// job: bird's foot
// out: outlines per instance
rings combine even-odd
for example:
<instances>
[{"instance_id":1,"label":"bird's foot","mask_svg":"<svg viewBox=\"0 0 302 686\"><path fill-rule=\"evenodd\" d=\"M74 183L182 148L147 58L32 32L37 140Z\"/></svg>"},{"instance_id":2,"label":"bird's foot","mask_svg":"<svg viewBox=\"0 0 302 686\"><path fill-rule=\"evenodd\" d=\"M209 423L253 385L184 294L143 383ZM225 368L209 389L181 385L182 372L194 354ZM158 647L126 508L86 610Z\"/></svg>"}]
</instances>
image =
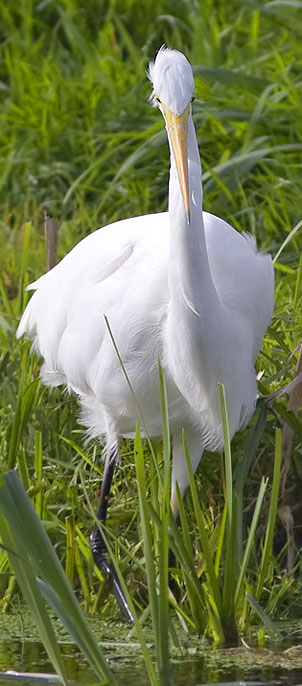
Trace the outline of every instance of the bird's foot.
<instances>
[{"instance_id":1,"label":"bird's foot","mask_svg":"<svg viewBox=\"0 0 302 686\"><path fill-rule=\"evenodd\" d=\"M90 536L90 547L95 564L105 577L108 577L109 583L112 591L123 614L126 620L133 623L133 616L127 602L115 569L108 559L108 553L105 542L97 525L95 525Z\"/></svg>"}]
</instances>

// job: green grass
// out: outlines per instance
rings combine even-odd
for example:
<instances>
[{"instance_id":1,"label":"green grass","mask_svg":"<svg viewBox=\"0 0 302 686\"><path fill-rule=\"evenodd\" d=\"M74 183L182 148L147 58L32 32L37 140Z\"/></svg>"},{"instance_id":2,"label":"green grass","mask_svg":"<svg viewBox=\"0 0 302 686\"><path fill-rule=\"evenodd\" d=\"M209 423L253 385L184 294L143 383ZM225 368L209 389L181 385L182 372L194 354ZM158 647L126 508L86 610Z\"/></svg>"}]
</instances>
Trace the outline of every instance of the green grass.
<instances>
[{"instance_id":1,"label":"green grass","mask_svg":"<svg viewBox=\"0 0 302 686\"><path fill-rule=\"evenodd\" d=\"M238 643L238 625L243 622L247 601L271 635L281 641L283 636L260 603L269 565L273 558L273 537L279 490L281 454L281 431L277 428L273 485L266 533L253 596L250 575L247 569L266 485L262 479L244 552L239 533L242 529L243 513L240 508L241 470L233 481L232 466L224 388L220 386L222 417L225 440L226 493L224 511L221 522L217 522L218 536L209 534L200 504L184 436L184 441L197 533L194 541L190 539L189 524L181 498L179 498L181 534L170 511L170 439L166 388L162 370L159 363L161 395L163 438L163 465L160 469L153 450L151 455L154 462L153 489L158 496L153 505L149 502L144 451L138 427L134 447L143 548L149 603L140 619L121 571L119 561L113 550L111 534L103 528L103 535L133 617L134 629L140 645L150 683L154 686L169 686L171 673L170 644L182 651L178 635L180 629L189 631L190 627L207 632L216 642L233 645ZM70 585L77 550L72 522L66 519L67 549L65 574L33 506L15 471L11 470L0 481L0 517L2 541L2 556L8 558L54 668L63 683L67 683L65 668L46 607L45 601L69 632L96 674L108 684L116 683L114 675L109 668L88 626ZM185 603L179 601L169 589L168 547L173 550L178 566L178 595L184 579L192 617L184 611ZM156 670L141 626L150 614L151 620ZM197 576L192 555L193 545L199 545L204 558L202 572ZM82 485L94 518L93 510L83 481ZM175 611L172 619L169 604ZM177 615L181 622L176 623Z\"/></svg>"},{"instance_id":2,"label":"green grass","mask_svg":"<svg viewBox=\"0 0 302 686\"><path fill-rule=\"evenodd\" d=\"M0 240L0 449L2 473L16 467L73 586L89 612L120 616L99 573L94 569L86 539L93 523L90 506L95 507L101 476L99 444L84 445L84 431L77 423L78 401L61 389L48 390L39 382L39 360L29 356L30 344L15 340L15 329L28 297L23 288L45 270L44 211L60 221L59 258L96 227L126 217L166 209L169 160L166 138L161 117L148 103L150 88L144 71L161 43L184 51L195 66L196 96L194 115L202 160L205 209L226 219L238 229L255 234L259 247L276 256L276 309L256 365L262 374L258 389L265 397L293 379L301 336L301 227L294 233L301 220L301 157L302 153L301 98L301 2L238 3L209 0L203 3L115 1L82 3L77 0L9 3L1 2L0 82L1 95ZM232 441L232 479L238 511L237 550L246 567L236 598L236 619L240 631L266 618L295 616L301 612L295 599L301 571L298 555L294 585L284 574L286 534L277 514L272 548L272 530L265 527L275 519L268 507L276 507L276 476L272 492L276 425L286 418L295 432L289 472L284 486L281 473L280 506L291 508L296 546L301 546L301 417L288 413L286 394L266 410L262 400L249 426ZM174 531L175 549L182 568L173 572L184 594L175 615L186 629L219 637L209 586L211 580L199 532L205 532L219 585L221 568L231 571L234 561L223 558L223 527L228 527L224 496L225 482L230 485L230 471L222 469L221 456L205 454L196 477L201 512L197 513L192 490L181 513L181 533ZM146 586L146 567L153 573L143 551L140 532L143 521L136 484L137 443L122 443L122 464L113 483L108 523L114 557L127 582L139 613L152 601ZM157 511L156 467L147 446L142 446L151 505L149 524L155 561L160 560L163 589L168 571L159 531L159 515L163 516L166 541L168 514L165 502ZM5 595L9 565L5 552L0 553L1 607L9 609L9 595ZM157 607L154 598L150 612L165 628L168 620L164 603ZM267 479L257 529L252 517ZM213 595L227 597L228 586L216 588L212 577ZM164 648L158 636L158 662L163 665ZM212 609L210 629L203 616ZM154 450L161 460L162 452L156 445Z\"/></svg>"},{"instance_id":3,"label":"green grass","mask_svg":"<svg viewBox=\"0 0 302 686\"><path fill-rule=\"evenodd\" d=\"M53 609L82 651L93 669L100 679L105 679L107 683L113 686L116 682L102 655L97 642L92 633L68 582L53 548L15 472L11 471L2 480L0 489L1 513L1 533L4 545L7 551L25 600L30 608L40 634L53 665L65 686L68 682L66 671L44 601Z\"/></svg>"}]
</instances>

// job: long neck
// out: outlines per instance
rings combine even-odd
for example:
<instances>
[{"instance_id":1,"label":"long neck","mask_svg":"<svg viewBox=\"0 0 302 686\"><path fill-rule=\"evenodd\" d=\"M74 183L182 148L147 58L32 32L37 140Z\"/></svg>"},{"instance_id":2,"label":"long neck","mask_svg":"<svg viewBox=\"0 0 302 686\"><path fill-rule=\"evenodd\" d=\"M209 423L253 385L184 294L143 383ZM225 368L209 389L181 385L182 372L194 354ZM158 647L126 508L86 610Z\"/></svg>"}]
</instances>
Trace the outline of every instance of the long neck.
<instances>
[{"instance_id":1,"label":"long neck","mask_svg":"<svg viewBox=\"0 0 302 686\"><path fill-rule=\"evenodd\" d=\"M205 398L208 398L208 389L216 386L213 380L213 371L219 363L219 330L216 323L222 320L222 306L214 285L208 260L202 211L201 167L194 126L190 115L188 133L189 183L190 205L190 221L188 225L172 153L169 193L170 248L168 272L169 290L169 303L166 333L166 365L173 380L197 417L205 412ZM212 415L208 416L206 423L210 432L215 436L215 426L212 421ZM219 400L215 398L215 412L219 415Z\"/></svg>"},{"instance_id":2,"label":"long neck","mask_svg":"<svg viewBox=\"0 0 302 686\"><path fill-rule=\"evenodd\" d=\"M188 310L188 317L192 313L202 318L207 315L207 310L217 304L217 294L213 283L209 265L206 247L202 209L202 197L201 166L194 125L190 114L188 124L188 155L189 177L190 213L190 223L188 224L181 195L173 153L171 151L171 161L169 193L170 241L169 280L170 299L171 304Z\"/></svg>"}]
</instances>

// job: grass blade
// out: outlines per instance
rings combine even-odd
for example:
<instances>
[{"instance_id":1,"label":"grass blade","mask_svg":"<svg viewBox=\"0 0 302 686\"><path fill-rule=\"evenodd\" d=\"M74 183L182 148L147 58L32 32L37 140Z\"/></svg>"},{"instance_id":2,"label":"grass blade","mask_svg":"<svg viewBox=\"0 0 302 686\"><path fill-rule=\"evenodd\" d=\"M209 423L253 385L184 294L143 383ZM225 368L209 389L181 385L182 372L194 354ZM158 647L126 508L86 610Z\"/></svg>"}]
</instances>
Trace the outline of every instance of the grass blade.
<instances>
[{"instance_id":1,"label":"grass blade","mask_svg":"<svg viewBox=\"0 0 302 686\"><path fill-rule=\"evenodd\" d=\"M258 579L257 589L255 594L256 600L260 599L267 574L270 561L272 554L272 548L274 531L277 511L280 480L281 461L282 453L282 433L280 429L276 427L275 444L275 451L274 468L272 490L269 512L266 534L261 563L260 571Z\"/></svg>"},{"instance_id":2,"label":"grass blade","mask_svg":"<svg viewBox=\"0 0 302 686\"><path fill-rule=\"evenodd\" d=\"M42 472L43 468L42 447L42 432L35 430L35 457L34 459L35 473L36 482L42 484ZM43 519L43 488L41 487L35 497L35 508L37 515L39 519Z\"/></svg>"},{"instance_id":3,"label":"grass blade","mask_svg":"<svg viewBox=\"0 0 302 686\"><path fill-rule=\"evenodd\" d=\"M29 257L30 235L32 226L30 222L25 222L23 229L23 245L22 256L21 269L19 281L18 302L18 313L22 313L24 306L25 291L26 279L26 271Z\"/></svg>"},{"instance_id":4,"label":"grass blade","mask_svg":"<svg viewBox=\"0 0 302 686\"><path fill-rule=\"evenodd\" d=\"M31 567L28 563L26 557L26 553L17 537L15 537L13 528L10 527L2 513L0 513L0 519L1 537L4 544L7 548L10 561L15 572L18 583L22 591L24 599L30 609L41 639L51 662L56 672L60 677L64 685L68 686L68 679L64 664L56 638L46 608L44 599L41 596L36 578Z\"/></svg>"},{"instance_id":5,"label":"grass blade","mask_svg":"<svg viewBox=\"0 0 302 686\"><path fill-rule=\"evenodd\" d=\"M236 575L236 568L238 561L235 550L236 544L237 504L237 499L233 495L232 461L226 399L224 386L219 383L218 386L220 399L222 422L224 441L224 446L226 490L225 500L227 509L226 517L225 546L224 580L223 587L223 618L224 625L228 634L235 632L234 601L234 586Z\"/></svg>"},{"instance_id":6,"label":"grass blade","mask_svg":"<svg viewBox=\"0 0 302 686\"><path fill-rule=\"evenodd\" d=\"M106 679L108 684L115 684L115 680L88 625L84 615L69 584L59 561L28 497L16 473L12 471L4 475L0 491L0 508L9 525L10 529L14 534L17 546L26 550L26 558L31 564L34 575L42 579L53 595L60 599L62 611L59 616L63 623L68 615L69 621L67 630L71 630L72 636L99 678Z\"/></svg>"},{"instance_id":7,"label":"grass blade","mask_svg":"<svg viewBox=\"0 0 302 686\"><path fill-rule=\"evenodd\" d=\"M232 476L232 464L230 440L226 401L225 390L223 385L219 383L218 386L220 398L222 422L224 441L225 465L226 487L227 516L229 525L231 528L232 524L233 491Z\"/></svg>"},{"instance_id":8,"label":"grass blade","mask_svg":"<svg viewBox=\"0 0 302 686\"><path fill-rule=\"evenodd\" d=\"M204 524L195 482L189 454L184 433L183 434L183 442L189 478L190 480L190 486L193 502L194 510L200 538L201 545L206 562L206 573L208 580L209 586L211 590L212 602L217 618L221 616L222 604L222 600L218 580L216 576L215 570ZM219 630L219 641L224 642L224 634L221 622L218 622Z\"/></svg>"},{"instance_id":9,"label":"grass blade","mask_svg":"<svg viewBox=\"0 0 302 686\"><path fill-rule=\"evenodd\" d=\"M248 563L251 551L255 533L265 492L267 484L267 480L262 479L257 499L249 532L248 539L245 548L244 554L236 587L234 602L235 608L240 601L241 592Z\"/></svg>"},{"instance_id":10,"label":"grass blade","mask_svg":"<svg viewBox=\"0 0 302 686\"><path fill-rule=\"evenodd\" d=\"M282 635L278 629L269 617L265 611L260 605L258 601L251 594L247 594L247 599L251 606L258 615L262 622L266 627L270 634L274 636L280 640L282 639Z\"/></svg>"},{"instance_id":11,"label":"grass blade","mask_svg":"<svg viewBox=\"0 0 302 686\"><path fill-rule=\"evenodd\" d=\"M171 472L170 459L171 450L168 409L167 392L163 372L160 361L158 361L160 384L161 416L162 424L163 448L164 472L162 503L162 515L159 568L160 572L159 607L159 662L160 684L163 686L170 686L169 638L169 606L168 602L169 590L169 578L168 565L169 543L170 498L170 476Z\"/></svg>"},{"instance_id":12,"label":"grass blade","mask_svg":"<svg viewBox=\"0 0 302 686\"><path fill-rule=\"evenodd\" d=\"M140 519L141 523L143 538L144 551L146 563L146 571L153 630L155 645L157 653L157 664L160 664L159 647L159 621L157 596L156 573L155 564L152 551L153 548L151 530L146 493L145 471L143 450L139 428L137 426L134 448L139 500Z\"/></svg>"}]
</instances>

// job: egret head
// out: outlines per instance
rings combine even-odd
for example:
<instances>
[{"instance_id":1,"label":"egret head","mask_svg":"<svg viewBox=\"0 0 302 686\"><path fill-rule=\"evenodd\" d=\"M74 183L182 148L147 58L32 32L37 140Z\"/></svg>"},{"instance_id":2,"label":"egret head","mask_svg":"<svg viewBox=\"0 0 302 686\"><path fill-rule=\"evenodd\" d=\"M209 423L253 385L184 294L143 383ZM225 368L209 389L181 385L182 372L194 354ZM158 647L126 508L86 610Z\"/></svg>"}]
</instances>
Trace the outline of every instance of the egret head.
<instances>
[{"instance_id":1,"label":"egret head","mask_svg":"<svg viewBox=\"0 0 302 686\"><path fill-rule=\"evenodd\" d=\"M162 47L157 54L155 61L149 64L149 78L153 86L153 91L150 99L153 105L164 106L174 115L179 116L183 113L191 101L194 91L194 80L191 65L183 54L176 50L172 50Z\"/></svg>"},{"instance_id":2,"label":"egret head","mask_svg":"<svg viewBox=\"0 0 302 686\"><path fill-rule=\"evenodd\" d=\"M191 66L185 56L180 52L162 47L159 51L154 62L149 64L149 78L153 86L153 90L150 98L153 105L158 106L162 113L166 122L166 126L176 166L179 184L184 206L187 222L190 223L189 181L188 170L188 150L187 146L188 124L188 118L191 111L191 103L194 91L194 80Z\"/></svg>"}]
</instances>

